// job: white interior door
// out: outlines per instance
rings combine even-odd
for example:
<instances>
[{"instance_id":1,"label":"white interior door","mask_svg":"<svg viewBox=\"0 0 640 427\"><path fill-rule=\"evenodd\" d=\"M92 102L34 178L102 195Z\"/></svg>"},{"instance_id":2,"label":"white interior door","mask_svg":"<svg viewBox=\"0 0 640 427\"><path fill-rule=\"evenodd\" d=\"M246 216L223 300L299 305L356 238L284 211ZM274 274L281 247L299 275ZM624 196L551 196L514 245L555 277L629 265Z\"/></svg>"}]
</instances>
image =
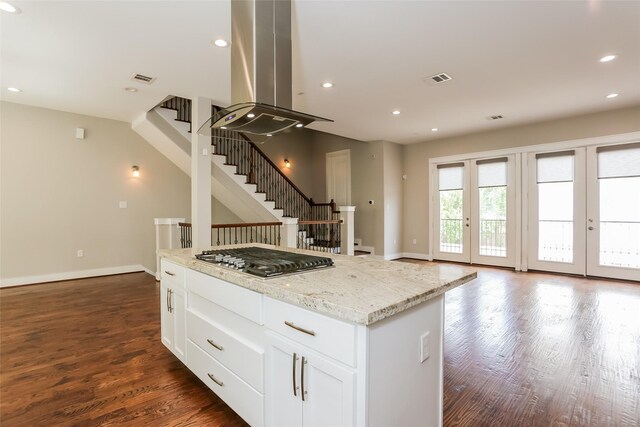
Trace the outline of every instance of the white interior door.
<instances>
[{"instance_id":1,"label":"white interior door","mask_svg":"<svg viewBox=\"0 0 640 427\"><path fill-rule=\"evenodd\" d=\"M434 170L434 200L436 208L434 214L434 259L462 262L470 262L470 201L468 188L470 183L469 174L469 161L453 163L438 164Z\"/></svg>"},{"instance_id":2,"label":"white interior door","mask_svg":"<svg viewBox=\"0 0 640 427\"><path fill-rule=\"evenodd\" d=\"M326 172L327 194L327 202L333 199L337 206L346 206L351 204L351 182L350 159L350 149L325 154L326 156Z\"/></svg>"},{"instance_id":3,"label":"white interior door","mask_svg":"<svg viewBox=\"0 0 640 427\"><path fill-rule=\"evenodd\" d=\"M587 197L587 275L633 280L640 280L640 143L587 148L587 178L588 182Z\"/></svg>"},{"instance_id":4,"label":"white interior door","mask_svg":"<svg viewBox=\"0 0 640 427\"><path fill-rule=\"evenodd\" d=\"M586 250L585 215L586 194L585 185L585 148L580 148L573 150L557 152L530 153L528 157L529 184L528 199L528 267L532 269L577 274L585 274L585 254Z\"/></svg>"},{"instance_id":5,"label":"white interior door","mask_svg":"<svg viewBox=\"0 0 640 427\"><path fill-rule=\"evenodd\" d=\"M510 156L474 160L470 162L471 196L471 216L470 227L471 263L511 267L515 267L516 253L516 204L515 155Z\"/></svg>"}]
</instances>

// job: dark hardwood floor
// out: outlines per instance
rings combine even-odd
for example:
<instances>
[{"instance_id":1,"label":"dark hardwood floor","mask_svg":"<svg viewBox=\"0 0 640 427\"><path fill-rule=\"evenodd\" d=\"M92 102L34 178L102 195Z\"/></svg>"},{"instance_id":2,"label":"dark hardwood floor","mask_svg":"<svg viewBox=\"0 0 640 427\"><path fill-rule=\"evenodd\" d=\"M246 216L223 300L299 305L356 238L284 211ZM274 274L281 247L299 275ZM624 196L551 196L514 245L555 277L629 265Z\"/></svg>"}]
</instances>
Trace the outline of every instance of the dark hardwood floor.
<instances>
[{"instance_id":1,"label":"dark hardwood floor","mask_svg":"<svg viewBox=\"0 0 640 427\"><path fill-rule=\"evenodd\" d=\"M640 426L640 283L594 280L537 273L516 273L502 269L480 268L477 280L446 293L445 312L445 367L444 426ZM159 341L159 287L152 276L145 273L129 274L0 290L0 422L1 426L100 425L145 425L238 426L246 424L168 352Z\"/></svg>"}]
</instances>

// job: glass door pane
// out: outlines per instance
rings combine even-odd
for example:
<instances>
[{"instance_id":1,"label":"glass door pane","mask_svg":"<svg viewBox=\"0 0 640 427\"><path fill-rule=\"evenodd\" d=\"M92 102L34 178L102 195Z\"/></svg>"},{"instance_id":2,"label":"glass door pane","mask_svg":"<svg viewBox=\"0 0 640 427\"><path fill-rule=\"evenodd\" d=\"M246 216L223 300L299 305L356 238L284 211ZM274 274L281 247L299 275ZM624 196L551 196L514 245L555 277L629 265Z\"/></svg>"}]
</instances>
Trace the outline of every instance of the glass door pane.
<instances>
[{"instance_id":1,"label":"glass door pane","mask_svg":"<svg viewBox=\"0 0 640 427\"><path fill-rule=\"evenodd\" d=\"M505 157L473 160L471 172L472 176L471 185L472 198L471 205L471 262L490 265L515 267L515 156L510 155Z\"/></svg>"},{"instance_id":2,"label":"glass door pane","mask_svg":"<svg viewBox=\"0 0 640 427\"><path fill-rule=\"evenodd\" d=\"M640 280L640 142L622 145L595 147L589 147L587 160L589 165L588 217L587 224L588 241L587 248L587 275L610 277L623 279Z\"/></svg>"},{"instance_id":3,"label":"glass door pane","mask_svg":"<svg viewBox=\"0 0 640 427\"><path fill-rule=\"evenodd\" d=\"M530 154L528 163L529 179L529 231L528 268L568 273L585 274L585 235L584 226L585 222L584 149L569 150L571 151Z\"/></svg>"},{"instance_id":4,"label":"glass door pane","mask_svg":"<svg viewBox=\"0 0 640 427\"><path fill-rule=\"evenodd\" d=\"M466 162L436 165L437 203L436 224L438 240L434 246L434 257L438 259L465 262L469 262L468 233L469 224L468 217L467 188Z\"/></svg>"}]
</instances>

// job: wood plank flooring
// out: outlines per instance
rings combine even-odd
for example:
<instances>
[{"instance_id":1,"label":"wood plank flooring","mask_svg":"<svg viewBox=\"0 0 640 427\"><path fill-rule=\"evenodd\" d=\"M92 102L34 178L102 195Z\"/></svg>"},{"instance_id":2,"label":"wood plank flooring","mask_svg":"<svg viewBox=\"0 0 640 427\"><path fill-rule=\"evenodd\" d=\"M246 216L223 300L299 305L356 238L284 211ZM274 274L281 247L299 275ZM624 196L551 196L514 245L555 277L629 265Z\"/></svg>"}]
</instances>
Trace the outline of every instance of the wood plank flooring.
<instances>
[{"instance_id":1,"label":"wood plank flooring","mask_svg":"<svg viewBox=\"0 0 640 427\"><path fill-rule=\"evenodd\" d=\"M445 367L444 426L640 426L640 284L616 281L593 280L537 273L516 273L501 269L479 268L478 279L445 294ZM142 272L122 275L22 287L0 290L0 423L3 427L69 425L241 426L246 424L180 363L159 341L159 287L152 276Z\"/></svg>"}]
</instances>

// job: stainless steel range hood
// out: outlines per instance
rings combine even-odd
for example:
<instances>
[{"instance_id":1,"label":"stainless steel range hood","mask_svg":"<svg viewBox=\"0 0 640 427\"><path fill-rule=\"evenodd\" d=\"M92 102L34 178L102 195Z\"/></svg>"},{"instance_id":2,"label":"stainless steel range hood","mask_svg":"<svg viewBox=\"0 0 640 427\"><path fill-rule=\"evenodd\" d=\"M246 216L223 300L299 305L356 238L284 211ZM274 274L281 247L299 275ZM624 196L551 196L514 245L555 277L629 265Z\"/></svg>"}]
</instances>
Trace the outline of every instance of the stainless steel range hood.
<instances>
[{"instance_id":1,"label":"stainless steel range hood","mask_svg":"<svg viewBox=\"0 0 640 427\"><path fill-rule=\"evenodd\" d=\"M272 135L295 126L301 127L315 121L333 121L331 120L292 110L291 7L291 0L231 0L232 33L231 56L231 96L233 105L219 111L200 127L198 134L210 136L213 129L220 128L258 135Z\"/></svg>"}]
</instances>

